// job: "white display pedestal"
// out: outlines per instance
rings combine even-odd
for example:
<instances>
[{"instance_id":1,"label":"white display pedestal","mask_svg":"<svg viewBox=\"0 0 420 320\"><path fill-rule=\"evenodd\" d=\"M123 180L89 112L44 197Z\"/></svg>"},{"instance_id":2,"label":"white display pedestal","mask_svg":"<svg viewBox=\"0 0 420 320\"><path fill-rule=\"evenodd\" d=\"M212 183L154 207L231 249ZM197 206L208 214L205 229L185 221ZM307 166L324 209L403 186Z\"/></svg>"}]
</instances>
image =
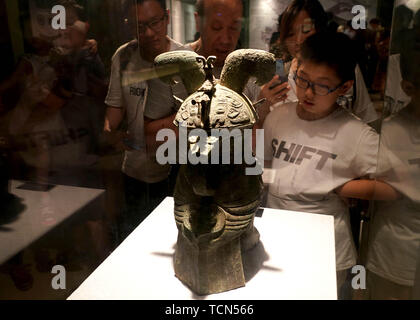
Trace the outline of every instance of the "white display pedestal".
<instances>
[{"instance_id":1,"label":"white display pedestal","mask_svg":"<svg viewBox=\"0 0 420 320\"><path fill-rule=\"evenodd\" d=\"M18 189L17 188L25 182L12 180L11 183L11 193L22 199L22 203L25 207L23 211L18 214L15 221L0 226L0 264L1 264L18 252L25 248L68 218L106 191L106 190L57 185L47 192Z\"/></svg>"},{"instance_id":2,"label":"white display pedestal","mask_svg":"<svg viewBox=\"0 0 420 320\"><path fill-rule=\"evenodd\" d=\"M173 198L166 198L84 282L68 299L72 300L93 299L157 299L161 300L210 299L233 299L237 300L248 299L337 299L336 282L334 228L333 216L269 209L265 209L262 218L256 217L254 224L261 234L261 238L267 257L258 273L244 287L222 293L206 296L197 296L174 276L173 257L178 231L173 216Z\"/></svg>"}]
</instances>

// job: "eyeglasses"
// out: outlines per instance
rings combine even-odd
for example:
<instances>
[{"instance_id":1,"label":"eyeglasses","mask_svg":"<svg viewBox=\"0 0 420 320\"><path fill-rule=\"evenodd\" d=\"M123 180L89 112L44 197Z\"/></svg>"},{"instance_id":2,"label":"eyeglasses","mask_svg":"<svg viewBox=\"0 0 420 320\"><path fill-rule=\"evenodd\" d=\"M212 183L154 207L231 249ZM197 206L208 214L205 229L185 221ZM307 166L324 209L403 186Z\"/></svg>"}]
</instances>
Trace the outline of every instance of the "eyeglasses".
<instances>
[{"instance_id":1,"label":"eyeglasses","mask_svg":"<svg viewBox=\"0 0 420 320\"><path fill-rule=\"evenodd\" d=\"M161 30L163 26L163 22L166 17L166 14L165 14L160 18L158 18L151 21L147 23L139 23L138 22L137 27L139 34L145 34L147 30L147 28L150 28L152 31L157 32Z\"/></svg>"},{"instance_id":2,"label":"eyeglasses","mask_svg":"<svg viewBox=\"0 0 420 320\"><path fill-rule=\"evenodd\" d=\"M312 19L309 18L304 20L304 23L297 25L295 29L291 29L289 33L286 37L286 41L287 40L291 41L295 35L304 34L306 34L312 31L315 27L314 23L313 23Z\"/></svg>"},{"instance_id":3,"label":"eyeglasses","mask_svg":"<svg viewBox=\"0 0 420 320\"><path fill-rule=\"evenodd\" d=\"M315 83L298 76L296 72L294 75L294 80L297 86L305 90L310 87L314 93L315 95L324 96L325 96L335 91L339 88L345 83L343 82L339 84L339 85L334 88L330 89L328 86L320 84Z\"/></svg>"}]
</instances>

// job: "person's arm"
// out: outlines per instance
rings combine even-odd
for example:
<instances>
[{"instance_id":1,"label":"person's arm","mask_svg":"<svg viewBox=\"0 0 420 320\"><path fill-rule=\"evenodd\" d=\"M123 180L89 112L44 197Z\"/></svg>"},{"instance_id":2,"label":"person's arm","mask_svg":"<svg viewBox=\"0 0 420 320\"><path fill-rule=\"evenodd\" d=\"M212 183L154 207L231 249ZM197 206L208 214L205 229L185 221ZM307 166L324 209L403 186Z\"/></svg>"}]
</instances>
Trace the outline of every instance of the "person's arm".
<instances>
[{"instance_id":1,"label":"person's arm","mask_svg":"<svg viewBox=\"0 0 420 320\"><path fill-rule=\"evenodd\" d=\"M169 129L175 132L177 139L178 137L178 129L173 122L177 113L174 113L164 118L153 120L149 118L145 117L144 118L145 133L146 137L147 150L152 151L156 150L159 145L163 143L156 141L156 136L160 129Z\"/></svg>"},{"instance_id":2,"label":"person's arm","mask_svg":"<svg viewBox=\"0 0 420 320\"><path fill-rule=\"evenodd\" d=\"M126 133L121 131L117 130L124 117L124 110L123 108L108 106L106 110L103 132L105 141L105 143L112 146L118 150L132 150L128 147L123 143L123 139L126 137Z\"/></svg>"},{"instance_id":3,"label":"person's arm","mask_svg":"<svg viewBox=\"0 0 420 320\"><path fill-rule=\"evenodd\" d=\"M115 107L107 107L105 116L104 129L105 132L111 132L116 130L120 124L123 119L124 113L123 108Z\"/></svg>"},{"instance_id":4,"label":"person's arm","mask_svg":"<svg viewBox=\"0 0 420 320\"><path fill-rule=\"evenodd\" d=\"M347 198L354 198L366 200L396 200L401 198L401 194L390 185L382 181L376 180L361 179L359 180L353 180L346 183L335 190L336 193L341 196Z\"/></svg>"},{"instance_id":5,"label":"person's arm","mask_svg":"<svg viewBox=\"0 0 420 320\"><path fill-rule=\"evenodd\" d=\"M125 116L125 108L121 84L120 71L120 52L118 51L112 56L111 73L109 83L108 92L104 102L107 105L104 122L103 132L103 136L105 144L111 145L120 150L124 149L123 139L126 133L117 130Z\"/></svg>"}]
</instances>

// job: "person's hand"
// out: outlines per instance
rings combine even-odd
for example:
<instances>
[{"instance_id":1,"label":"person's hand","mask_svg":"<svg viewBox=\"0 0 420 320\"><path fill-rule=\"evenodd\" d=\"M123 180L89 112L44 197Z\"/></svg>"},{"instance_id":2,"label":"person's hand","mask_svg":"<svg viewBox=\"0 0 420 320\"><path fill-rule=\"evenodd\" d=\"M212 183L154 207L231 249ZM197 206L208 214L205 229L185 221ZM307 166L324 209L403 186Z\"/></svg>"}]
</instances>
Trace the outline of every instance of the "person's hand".
<instances>
[{"instance_id":1,"label":"person's hand","mask_svg":"<svg viewBox=\"0 0 420 320\"><path fill-rule=\"evenodd\" d=\"M278 75L275 75L270 81L261 87L261 90L259 99L265 98L269 105L272 105L279 102L283 101L287 98L287 94L290 89L290 87L287 81L282 83L281 83Z\"/></svg>"},{"instance_id":2,"label":"person's hand","mask_svg":"<svg viewBox=\"0 0 420 320\"><path fill-rule=\"evenodd\" d=\"M85 47L87 47L88 48L90 53L92 54L96 54L98 51L98 44L96 40L94 39L88 39L87 41L86 39Z\"/></svg>"},{"instance_id":3,"label":"person's hand","mask_svg":"<svg viewBox=\"0 0 420 320\"><path fill-rule=\"evenodd\" d=\"M270 106L279 102L283 101L287 98L287 94L290 89L288 82L280 83L279 76L275 75L272 80L267 83L261 87L261 91L259 96L259 100L261 99L265 99L264 103L256 107L259 118L257 125L260 129L262 127L266 117L270 111Z\"/></svg>"},{"instance_id":4,"label":"person's hand","mask_svg":"<svg viewBox=\"0 0 420 320\"><path fill-rule=\"evenodd\" d=\"M112 147L117 151L130 151L135 150L125 144L124 140L128 138L128 134L125 132L121 131L117 130L119 131L111 131L113 132L108 131L104 131L103 133L104 141L107 145Z\"/></svg>"}]
</instances>

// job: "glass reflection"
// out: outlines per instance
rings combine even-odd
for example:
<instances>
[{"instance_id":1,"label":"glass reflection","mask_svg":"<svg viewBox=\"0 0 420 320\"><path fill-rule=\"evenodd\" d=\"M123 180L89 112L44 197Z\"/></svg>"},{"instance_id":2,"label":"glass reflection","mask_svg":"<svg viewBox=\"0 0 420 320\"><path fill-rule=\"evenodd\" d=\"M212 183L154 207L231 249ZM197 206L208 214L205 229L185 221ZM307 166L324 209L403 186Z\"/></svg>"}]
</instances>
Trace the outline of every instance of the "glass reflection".
<instances>
[{"instance_id":1,"label":"glass reflection","mask_svg":"<svg viewBox=\"0 0 420 320\"><path fill-rule=\"evenodd\" d=\"M251 80L244 91L254 102L266 100L259 108L261 127L266 116L286 102L296 102L298 89L293 78L297 65L300 47L306 38L323 30L342 32L352 39L356 53L355 84L337 102L377 130L382 119L377 178L391 185L400 195L400 200L375 202L370 227L367 258L369 298L412 298L419 266L418 176L420 131L418 127L419 111L420 12L413 1L397 1L392 23L392 37L390 37L390 12L381 12L388 1L261 0L229 1L233 8L216 11L215 1L206 0L208 11L195 16L195 1L179 0L19 0L0 3L1 16L7 18L0 29L2 48L10 48L9 60L17 62L15 67L3 60L0 84L0 168L2 198L0 212L0 298L13 296L7 290L12 288L31 297L60 296L57 292L39 289L40 278L50 276L52 265L61 264L76 275L65 294L79 285L141 222L165 196L172 194L178 167L156 164L156 132L161 128L174 128L171 123L180 103L174 96L182 99L187 95L182 84L168 85L157 79L153 67L153 60L159 53L177 49L193 50L204 55L216 54L222 57L216 69L221 69L225 57L235 48L246 47L269 49L284 62L284 83L272 78L269 85L259 87ZM360 218L367 210L368 202L345 200L351 212L351 237L358 249ZM357 3L369 7L368 29L353 29L351 22L351 6ZM57 4L66 6L66 30L51 29L51 7ZM299 154L306 141L278 146L276 154L286 158L287 152ZM305 174L302 185L305 189L309 180ZM349 281L344 272L338 282ZM266 8L273 8L273 15L268 17Z\"/></svg>"},{"instance_id":2,"label":"glass reflection","mask_svg":"<svg viewBox=\"0 0 420 320\"><path fill-rule=\"evenodd\" d=\"M420 57L420 32L419 11L414 15L413 28L408 28L413 13L405 6L396 7L395 17L402 20L395 21L393 35L396 39L392 41L394 55L389 60L387 89L385 93L389 100L385 111L387 116L383 121L381 131L381 139L379 152L377 177L389 184L400 193L400 199L393 201L382 201L374 204L374 215L370 225L367 262L369 289L369 296L373 299L412 299L417 263L419 256L420 224L420 200L419 193L420 183L420 71L419 65Z\"/></svg>"}]
</instances>

